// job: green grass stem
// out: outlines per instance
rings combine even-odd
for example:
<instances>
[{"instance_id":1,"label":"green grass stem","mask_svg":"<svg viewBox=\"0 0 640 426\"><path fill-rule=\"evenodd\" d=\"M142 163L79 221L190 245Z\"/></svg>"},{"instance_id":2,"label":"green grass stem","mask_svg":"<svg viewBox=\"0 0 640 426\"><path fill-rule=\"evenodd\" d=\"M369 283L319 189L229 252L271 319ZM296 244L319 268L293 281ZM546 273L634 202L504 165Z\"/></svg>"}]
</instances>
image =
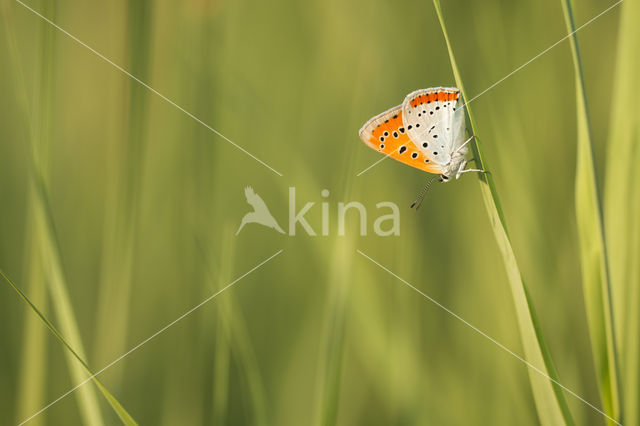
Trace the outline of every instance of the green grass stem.
<instances>
[{"instance_id":1,"label":"green grass stem","mask_svg":"<svg viewBox=\"0 0 640 426\"><path fill-rule=\"evenodd\" d=\"M582 277L587 316L591 338L592 349L604 412L618 422L622 421L622 410L620 401L616 343L615 339L607 254L605 243L605 235L600 197L598 190L592 140L583 72L571 0L561 0L568 33L573 33L570 39L575 74L577 121L577 158L575 186L575 208L579 239L582 270ZM617 424L613 420L609 419L609 424Z\"/></svg>"},{"instance_id":2,"label":"green grass stem","mask_svg":"<svg viewBox=\"0 0 640 426\"><path fill-rule=\"evenodd\" d=\"M471 145L477 165L488 173L479 175L480 188L494 234L502 255L512 293L526 359L557 382L558 376L544 337L530 296L519 269L507 230L506 223L492 174L481 148L481 140L476 123L471 110L467 104L466 110L475 140ZM539 416L542 425L572 425L573 421L562 390L558 385L535 371L529 369L529 374ZM456 61L446 27L439 0L433 0L446 43L454 76L458 87L461 91L464 99L468 99Z\"/></svg>"},{"instance_id":3,"label":"green grass stem","mask_svg":"<svg viewBox=\"0 0 640 426\"><path fill-rule=\"evenodd\" d=\"M640 27L636 21L640 13L640 1L625 1L621 6L618 36L617 54L612 90L604 192L604 221L606 228L606 241L609 264L612 306L618 355L621 395L620 400L624 410L624 424L630 426L640 426L640 309L640 265L637 261L640 257L640 170L640 116L637 104L640 82L638 78L640 71Z\"/></svg>"},{"instance_id":4,"label":"green grass stem","mask_svg":"<svg viewBox=\"0 0 640 426\"><path fill-rule=\"evenodd\" d=\"M2 12L9 49L15 87L20 108L20 114L25 126L29 157L28 163L30 220L28 226L33 235L33 239L37 244L32 261L39 261L41 266L37 275L32 275L31 279L42 278L50 297L54 312L61 329L60 333L36 306L9 278L4 272L0 271L1 275L40 318L56 337L69 350L65 353L72 381L78 383L85 380L87 373L92 374L86 363L78 326L71 303L62 264L49 203L46 177L48 166L48 157L52 103L53 67L54 56L53 51L54 30L49 24L42 22L42 55L40 59L41 72L37 87L39 103L30 108L27 93L24 75L19 58L10 8L3 2ZM94 389L89 386L83 386L74 393L79 405L81 418L85 424L98 426L104 423ZM109 403L126 424L136 424L118 401L94 377L94 381ZM54 14L54 3L49 1L45 6L50 14Z\"/></svg>"},{"instance_id":5,"label":"green grass stem","mask_svg":"<svg viewBox=\"0 0 640 426\"><path fill-rule=\"evenodd\" d=\"M99 300L94 347L97 363L105 363L125 352L129 326L130 304L140 204L142 193L142 179L145 160L145 143L147 138L149 93L147 89L134 81L122 76L126 80L128 97L128 103L121 118L124 123L125 130L122 141L114 144L117 148L115 153L116 161L111 167L111 179L109 204L114 208L107 210L104 237L104 243L99 292ZM130 64L128 70L134 75L144 81L149 81L151 57L151 40L153 13L153 5L151 1L144 0L127 3L127 51ZM123 370L113 371L110 380L118 387L122 378Z\"/></svg>"},{"instance_id":6,"label":"green grass stem","mask_svg":"<svg viewBox=\"0 0 640 426\"><path fill-rule=\"evenodd\" d=\"M37 307L1 269L0 274L12 288L40 319L56 338L67 350L70 356L74 358L88 375L92 377L91 379L96 385L125 425L138 425L119 402L102 384L94 375L88 365L80 355L46 317Z\"/></svg>"}]
</instances>

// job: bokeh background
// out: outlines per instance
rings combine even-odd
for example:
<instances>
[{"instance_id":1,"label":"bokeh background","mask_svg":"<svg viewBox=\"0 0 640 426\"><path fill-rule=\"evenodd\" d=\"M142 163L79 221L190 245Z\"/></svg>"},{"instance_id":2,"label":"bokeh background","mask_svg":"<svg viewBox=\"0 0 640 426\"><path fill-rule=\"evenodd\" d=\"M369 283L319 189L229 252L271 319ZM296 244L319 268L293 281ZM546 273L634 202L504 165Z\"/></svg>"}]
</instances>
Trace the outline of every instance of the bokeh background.
<instances>
[{"instance_id":1,"label":"bokeh background","mask_svg":"<svg viewBox=\"0 0 640 426\"><path fill-rule=\"evenodd\" d=\"M95 372L207 297L279 250L284 252L100 375L102 382L141 425L384 425L539 424L526 366L360 255L362 251L514 351L523 354L509 285L474 176L433 188L419 213L407 208L426 180L425 174L388 159L357 178L356 174L380 158L359 141L358 130L368 118L401 102L407 93L419 88L454 84L444 39L431 1L246 1L130 1L88 2L27 0L27 4L282 173L280 177L12 0L2 0L0 88L0 266L75 346ZM575 83L569 46L566 41L472 103L502 202L517 257L562 383L595 405L600 405L583 299L573 198L576 143ZM560 1L445 0L442 7L467 91L473 96L567 34ZM0 286L0 424L18 424L86 377L34 313L4 281ZM602 189L620 69L631 50L621 23L635 1L628 1L579 32L599 179ZM254 224L234 235L248 209L243 191L249 184L260 194L283 227L288 221L288 187L296 187L298 205L316 202L306 218L319 233L322 201L329 202L330 236L282 235ZM119 419L91 382L34 418L28 425L117 424ZM371 233L381 200L400 205L400 236L380 237ZM337 203L358 200L368 208L368 236L360 236L357 215L349 215L346 236L337 236ZM576 424L605 424L602 415L567 394ZM581 25L610 3L587 0L576 5L576 24Z\"/></svg>"}]
</instances>

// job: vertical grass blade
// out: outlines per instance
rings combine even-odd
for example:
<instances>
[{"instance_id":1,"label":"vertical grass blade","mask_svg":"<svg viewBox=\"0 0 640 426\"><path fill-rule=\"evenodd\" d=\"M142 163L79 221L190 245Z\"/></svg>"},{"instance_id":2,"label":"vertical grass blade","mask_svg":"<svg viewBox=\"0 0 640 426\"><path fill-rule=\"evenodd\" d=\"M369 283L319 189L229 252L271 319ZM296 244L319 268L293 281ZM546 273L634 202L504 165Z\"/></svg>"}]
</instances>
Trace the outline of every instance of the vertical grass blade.
<instances>
[{"instance_id":1,"label":"vertical grass blade","mask_svg":"<svg viewBox=\"0 0 640 426\"><path fill-rule=\"evenodd\" d=\"M339 417L341 398L341 391L343 387L343 366L346 346L345 341L348 329L352 288L353 284L352 280L353 272L352 257L356 250L354 236L348 234L334 240L334 248L326 253L318 252L317 258L322 259L329 264L328 279L329 285L325 318L324 322L323 341L318 362L318 378L316 396L314 425L319 426L333 426L340 423ZM338 199L351 200L354 175L348 171L350 167L337 167L342 171L337 179L337 186L343 189L340 195L336 194ZM350 108L350 125L346 126L345 131L350 132L357 122L356 116L357 104L355 101ZM355 71L354 84L358 84L365 73L366 65L360 60ZM349 165L354 154L354 145L350 144L344 151L344 161ZM313 179L307 175L305 182L313 182L320 193L320 189Z\"/></svg>"},{"instance_id":2,"label":"vertical grass blade","mask_svg":"<svg viewBox=\"0 0 640 426\"><path fill-rule=\"evenodd\" d=\"M217 305L216 346L219 342L224 341L223 345L216 348L214 391L214 403L219 404L213 407L213 419L227 418L229 405L221 406L228 403L229 382L229 349L244 376L252 419L252 424L259 426L269 425L268 414L267 394L253 344L245 321L239 309L234 309L235 304L232 293L225 295L224 300L220 299ZM208 277L212 283L216 283L216 290L228 284L232 275L233 264L236 252L235 235L235 223L224 226L223 236L215 241L222 240L223 254L221 263L214 262L215 257L208 246L202 246L203 261Z\"/></svg>"},{"instance_id":3,"label":"vertical grass blade","mask_svg":"<svg viewBox=\"0 0 640 426\"><path fill-rule=\"evenodd\" d=\"M52 333L63 345L68 351L71 357L78 361L86 373L93 376L92 372L85 361L73 348L70 344L37 307L15 284L1 269L0 274L19 296L41 320ZM100 390L123 422L125 425L135 425L137 424L124 408L117 400L102 384L97 378L92 376L93 381Z\"/></svg>"},{"instance_id":4,"label":"vertical grass blade","mask_svg":"<svg viewBox=\"0 0 640 426\"><path fill-rule=\"evenodd\" d=\"M39 322L37 317L26 312L24 323L24 337L22 351L23 355L19 382L16 420L23 419L37 411L46 403L47 363L47 336L46 331ZM46 148L49 144L50 124L50 116L52 84L54 47L54 38L49 28L41 26L39 37L41 49L36 70L34 99L40 99L33 109L34 120L31 128L34 135L32 139L38 150L41 166L45 167ZM28 290L37 305L46 306L48 302L42 259L40 255L42 243L42 233L39 227L35 210L37 203L34 191L29 191L27 208L26 233L27 247L25 253L25 262ZM13 74L16 80L21 80L17 87L26 87L22 78L22 71L17 64L18 50L10 23L9 25L11 9L3 2L3 16L5 20L7 39L10 45L11 61L14 66ZM21 102L24 115L27 116L28 102L25 94ZM45 417L35 419L33 425L44 424ZM53 8L48 2L45 7Z\"/></svg>"},{"instance_id":5,"label":"vertical grass blade","mask_svg":"<svg viewBox=\"0 0 640 426\"><path fill-rule=\"evenodd\" d=\"M214 366L212 409L212 420L213 424L228 424L229 387L229 375L230 349L227 335L228 331L223 330L224 324L218 323L216 327Z\"/></svg>"},{"instance_id":6,"label":"vertical grass blade","mask_svg":"<svg viewBox=\"0 0 640 426\"><path fill-rule=\"evenodd\" d=\"M640 256L640 171L640 114L636 104L640 90L640 55L640 27L636 21L640 13L640 1L625 1L621 6L616 67L614 77L607 151L604 200L604 219L606 227L606 240L610 271L610 280L615 334L619 357L619 374L625 425L640 426L640 370L639 365L640 349L640 267L638 260Z\"/></svg>"},{"instance_id":7,"label":"vertical grass blade","mask_svg":"<svg viewBox=\"0 0 640 426\"><path fill-rule=\"evenodd\" d=\"M46 386L47 380L46 370L48 350L46 330L40 324L37 317L26 313L24 320L21 369L18 385L16 420L23 419L31 415L45 405ZM40 248L40 235L35 226L35 218L33 212L34 200L30 200L27 222L28 230L26 257L27 279L27 290L32 296L34 303L41 306L46 306L47 296L41 260L39 254ZM44 424L44 417L33 422L32 426Z\"/></svg>"},{"instance_id":8,"label":"vertical grass blade","mask_svg":"<svg viewBox=\"0 0 640 426\"><path fill-rule=\"evenodd\" d=\"M340 395L345 333L349 298L350 257L355 250L349 238L347 243L337 242L331 261L331 267L330 278L331 286L324 341L324 346L319 367L320 371L319 388L316 419L315 424L319 426L331 426L337 424Z\"/></svg>"},{"instance_id":9,"label":"vertical grass blade","mask_svg":"<svg viewBox=\"0 0 640 426\"><path fill-rule=\"evenodd\" d=\"M71 376L74 382L84 381L87 373L92 374L83 359L83 352L77 322L70 302L48 202L45 177L47 167L49 131L46 123L50 123L53 70L53 28L43 23L42 68L38 84L39 102L30 111L26 89L26 84L21 67L14 33L13 22L10 18L10 8L3 1L2 12L8 42L14 81L29 144L29 205L30 229L34 236L33 241L37 243L31 261L39 261L38 273L30 279L42 278L50 295L56 317L68 339L64 339L32 301L0 270L0 274L32 309L67 349L66 356ZM103 422L94 388L85 386L75 392L83 422L89 425L102 425ZM107 400L126 424L136 424L116 399L96 379L94 381ZM53 15L54 2L48 2L45 6L49 8L49 13Z\"/></svg>"},{"instance_id":10,"label":"vertical grass blade","mask_svg":"<svg viewBox=\"0 0 640 426\"><path fill-rule=\"evenodd\" d=\"M486 170L490 173L478 175L482 195L505 266L512 293L526 359L553 379L558 381L557 373L537 319L534 307L519 269L507 230L503 212L490 169L482 152L478 130L470 108L466 106L466 111L475 138L472 149L479 168ZM535 400L541 423L545 425L573 425L573 420L568 408L562 389L558 385L529 368L529 375ZM448 49L450 60L456 83L463 95L463 99L469 99L466 94L453 52L446 27L439 0L433 0L436 11Z\"/></svg>"},{"instance_id":11,"label":"vertical grass blade","mask_svg":"<svg viewBox=\"0 0 640 426\"><path fill-rule=\"evenodd\" d=\"M610 279L612 284L616 335L622 343L628 307L627 303L629 263L634 261L629 256L630 228L638 219L631 214L631 207L634 202L634 172L637 168L636 155L636 148L639 138L639 115L637 109L637 95L640 91L640 83L637 77L640 70L640 58L637 54L640 48L640 28L637 24L637 17L640 12L640 4L636 1L625 1L621 7L621 17L618 40L617 60L612 99L605 181L604 203L607 245L609 255ZM619 346L622 353L624 344Z\"/></svg>"},{"instance_id":12,"label":"vertical grass blade","mask_svg":"<svg viewBox=\"0 0 640 426\"><path fill-rule=\"evenodd\" d=\"M568 32L573 33L570 39L575 75L577 119L577 157L575 191L576 218L580 243L580 251L582 270L582 277L592 349L604 412L618 421L622 420L619 390L616 344L614 330L608 267L600 198L598 190L584 80L571 0L561 0ZM608 424L616 424L610 420Z\"/></svg>"},{"instance_id":13,"label":"vertical grass blade","mask_svg":"<svg viewBox=\"0 0 640 426\"><path fill-rule=\"evenodd\" d=\"M218 321L216 322L213 376L212 417L213 424L228 424L228 419L229 388L230 368L230 337L231 333L228 322L222 317L230 311L228 300L224 298L218 301ZM224 241L230 244L226 244L225 256L221 262L221 270L219 274L219 287L221 288L233 279L230 271L233 260L232 257L233 252L228 238ZM223 312L221 307L222 303L226 304Z\"/></svg>"},{"instance_id":14,"label":"vertical grass blade","mask_svg":"<svg viewBox=\"0 0 640 426\"><path fill-rule=\"evenodd\" d=\"M97 364L106 363L126 351L126 342L129 318L129 310L137 230L137 224L142 182L145 143L147 134L149 93L144 87L132 80L128 80L128 106L123 117L126 134L121 144L117 144L116 163L111 172L116 176L111 176L111 200L108 204L114 206L107 211L104 238L104 251L99 292L99 300L94 351ZM128 2L127 27L128 50L130 67L129 71L143 81L148 81L150 72L150 43L152 28L153 6L151 1L140 1ZM110 379L117 387L122 377L121 369L112 373Z\"/></svg>"},{"instance_id":15,"label":"vertical grass blade","mask_svg":"<svg viewBox=\"0 0 640 426\"><path fill-rule=\"evenodd\" d=\"M33 219L32 225L40 243L38 249L38 257L42 263L42 270L52 302L55 314L70 342L82 353L82 347L77 325L69 299L52 228L52 221L46 206L45 195L46 191L44 177L46 173L48 142L48 124L51 119L51 105L53 54L53 28L43 22L41 26L43 33L40 62L41 68L39 78L36 86L38 91L37 103L29 110L24 82L17 53L10 45L11 56L17 87L22 104L23 115L28 132L30 163L28 167L30 180L29 192L30 206L33 210L29 213ZM102 417L94 389L86 386L76 394L79 405L81 417L86 424L99 426L103 424ZM77 383L85 378L85 372L69 354L67 360L71 376ZM9 40L14 40L12 23L8 23L7 31ZM55 6L53 2L46 2L45 7L52 16ZM3 16L7 17L6 8Z\"/></svg>"},{"instance_id":16,"label":"vertical grass blade","mask_svg":"<svg viewBox=\"0 0 640 426\"><path fill-rule=\"evenodd\" d=\"M640 217L640 168L635 167L631 189L632 195L630 199L632 203L630 212L636 219L630 226L628 243L630 263L628 267L627 277L628 289L627 296L629 307L627 316L623 338L625 351L622 355L621 372L622 402L625 410L624 415L625 424L631 426L640 426L640 308L640 266L637 261L640 257L640 221L636 220ZM640 164L640 149L638 145L640 141L640 132L636 130L634 153L635 164Z\"/></svg>"},{"instance_id":17,"label":"vertical grass blade","mask_svg":"<svg viewBox=\"0 0 640 426\"><path fill-rule=\"evenodd\" d=\"M57 321L71 346L76 348L73 354L67 352L67 360L73 381L77 383L83 381L86 377L85 371L86 367L78 364L75 359L77 355L80 359L85 357L79 329L68 291L67 281L63 269L52 216L47 197L47 190L43 179L34 166L31 172L32 189L36 194L35 213L37 217L38 226L42 233L41 257L43 262L43 268ZM79 403L82 416L86 423L92 425L102 425L103 421L94 389L83 385L76 393Z\"/></svg>"}]
</instances>

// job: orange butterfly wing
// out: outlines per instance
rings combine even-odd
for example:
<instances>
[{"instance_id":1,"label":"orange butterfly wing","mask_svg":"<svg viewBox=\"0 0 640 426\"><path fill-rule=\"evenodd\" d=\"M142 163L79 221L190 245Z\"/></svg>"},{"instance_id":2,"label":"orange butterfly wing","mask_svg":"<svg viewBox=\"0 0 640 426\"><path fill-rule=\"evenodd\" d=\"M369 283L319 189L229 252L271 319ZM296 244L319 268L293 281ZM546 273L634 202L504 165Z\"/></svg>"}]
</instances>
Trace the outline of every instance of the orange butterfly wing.
<instances>
[{"instance_id":1,"label":"orange butterfly wing","mask_svg":"<svg viewBox=\"0 0 640 426\"><path fill-rule=\"evenodd\" d=\"M400 105L378 115L369 120L360 130L359 134L364 143L373 149L403 163L426 172L438 174L442 173L441 168L422 153L409 137L403 123L402 114L402 106Z\"/></svg>"}]
</instances>

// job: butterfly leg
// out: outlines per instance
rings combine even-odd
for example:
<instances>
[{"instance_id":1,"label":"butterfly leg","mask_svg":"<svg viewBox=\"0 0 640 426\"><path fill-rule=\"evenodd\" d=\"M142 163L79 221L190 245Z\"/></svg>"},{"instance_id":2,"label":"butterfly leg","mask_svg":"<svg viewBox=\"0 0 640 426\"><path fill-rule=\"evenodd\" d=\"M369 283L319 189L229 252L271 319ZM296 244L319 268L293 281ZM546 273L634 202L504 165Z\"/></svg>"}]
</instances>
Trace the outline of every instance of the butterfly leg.
<instances>
[{"instance_id":1,"label":"butterfly leg","mask_svg":"<svg viewBox=\"0 0 640 426\"><path fill-rule=\"evenodd\" d=\"M486 171L481 169L467 169L459 172L459 174L461 174L469 172L475 172L486 173Z\"/></svg>"},{"instance_id":2,"label":"butterfly leg","mask_svg":"<svg viewBox=\"0 0 640 426\"><path fill-rule=\"evenodd\" d=\"M471 140L473 140L475 136L473 135L465 141L461 146L456 149L456 153L457 152L463 149Z\"/></svg>"},{"instance_id":3,"label":"butterfly leg","mask_svg":"<svg viewBox=\"0 0 640 426\"><path fill-rule=\"evenodd\" d=\"M464 169L464 168L468 162L466 161L465 161L461 163L459 168L456 174L456 179L457 179L464 173L471 172L475 172L486 173L485 170L479 169Z\"/></svg>"}]
</instances>

